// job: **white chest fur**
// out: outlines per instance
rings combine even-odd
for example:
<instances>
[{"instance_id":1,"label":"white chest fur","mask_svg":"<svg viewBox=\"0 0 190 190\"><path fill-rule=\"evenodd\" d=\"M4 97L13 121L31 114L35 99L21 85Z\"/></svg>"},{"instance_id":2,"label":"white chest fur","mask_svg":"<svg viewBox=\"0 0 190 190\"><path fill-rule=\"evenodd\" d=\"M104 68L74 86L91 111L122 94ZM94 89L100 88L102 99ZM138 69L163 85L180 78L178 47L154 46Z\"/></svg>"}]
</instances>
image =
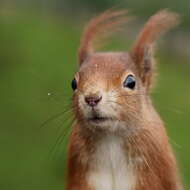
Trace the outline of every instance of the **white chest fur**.
<instances>
[{"instance_id":1,"label":"white chest fur","mask_svg":"<svg viewBox=\"0 0 190 190\"><path fill-rule=\"evenodd\" d=\"M94 190L133 190L133 189L135 182L135 175L133 170L133 166L127 160L127 154L123 149L122 139L120 137L114 136L106 136L105 138L101 140L97 146L97 149L93 157L91 164L91 170L89 176L88 183L89 181L90 186L92 186Z\"/></svg>"}]
</instances>

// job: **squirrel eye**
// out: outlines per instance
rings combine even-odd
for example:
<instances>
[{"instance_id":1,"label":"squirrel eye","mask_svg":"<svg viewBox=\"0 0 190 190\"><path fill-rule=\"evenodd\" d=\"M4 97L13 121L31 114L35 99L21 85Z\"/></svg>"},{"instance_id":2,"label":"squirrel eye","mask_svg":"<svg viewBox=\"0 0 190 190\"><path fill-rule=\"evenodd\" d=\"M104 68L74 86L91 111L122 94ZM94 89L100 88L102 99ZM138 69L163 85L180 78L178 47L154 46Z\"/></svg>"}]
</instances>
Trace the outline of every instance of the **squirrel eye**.
<instances>
[{"instance_id":1,"label":"squirrel eye","mask_svg":"<svg viewBox=\"0 0 190 190\"><path fill-rule=\"evenodd\" d=\"M135 77L132 75L128 75L123 84L124 87L127 88L132 89L132 91L135 87L136 83Z\"/></svg>"},{"instance_id":2,"label":"squirrel eye","mask_svg":"<svg viewBox=\"0 0 190 190\"><path fill-rule=\"evenodd\" d=\"M71 83L71 86L73 90L76 90L77 88L77 82L75 78L74 78Z\"/></svg>"}]
</instances>

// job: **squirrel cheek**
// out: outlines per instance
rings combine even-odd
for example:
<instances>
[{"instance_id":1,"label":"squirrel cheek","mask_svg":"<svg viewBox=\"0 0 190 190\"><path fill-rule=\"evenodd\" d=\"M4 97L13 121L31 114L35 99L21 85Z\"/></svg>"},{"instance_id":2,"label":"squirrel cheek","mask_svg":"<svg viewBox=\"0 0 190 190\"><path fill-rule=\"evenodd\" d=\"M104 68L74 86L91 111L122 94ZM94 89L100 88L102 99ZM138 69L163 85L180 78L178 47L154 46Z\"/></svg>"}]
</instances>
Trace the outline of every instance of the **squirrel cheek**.
<instances>
[{"instance_id":1,"label":"squirrel cheek","mask_svg":"<svg viewBox=\"0 0 190 190\"><path fill-rule=\"evenodd\" d=\"M105 92L104 97L105 97L103 102L102 105L103 111L104 109L107 113L107 114L115 116L117 116L120 111L120 105L118 101L119 97L119 95L115 92L111 90L109 91L111 92L107 91L109 92Z\"/></svg>"}]
</instances>

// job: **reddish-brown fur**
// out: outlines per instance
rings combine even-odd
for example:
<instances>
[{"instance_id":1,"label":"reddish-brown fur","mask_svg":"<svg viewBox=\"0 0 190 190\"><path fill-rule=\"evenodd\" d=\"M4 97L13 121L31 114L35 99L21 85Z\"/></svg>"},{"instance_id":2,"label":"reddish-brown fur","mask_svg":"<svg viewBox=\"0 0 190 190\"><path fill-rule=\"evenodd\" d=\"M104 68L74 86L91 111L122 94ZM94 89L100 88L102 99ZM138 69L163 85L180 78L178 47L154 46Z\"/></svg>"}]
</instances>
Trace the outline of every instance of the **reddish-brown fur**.
<instances>
[{"instance_id":1,"label":"reddish-brown fur","mask_svg":"<svg viewBox=\"0 0 190 190\"><path fill-rule=\"evenodd\" d=\"M104 135L114 134L121 137L124 143L123 150L132 161L137 179L134 188L129 190L181 190L182 188L177 172L176 162L170 146L168 140L163 123L153 107L148 93L151 83L152 85L153 65L154 63L152 51L152 46L158 37L172 27L178 22L178 16L174 13L164 10L151 17L143 29L138 38L130 53L96 53L93 46L93 42L96 38L98 34L106 30L117 26L127 20L125 17L126 11L117 11L115 12L107 11L98 17L92 20L86 29L83 37L81 41L81 45L79 51L79 59L80 69L76 77L78 85L78 90L74 93L73 100L74 112L76 119L70 139L68 155L68 167L67 190L97 190L88 184L87 180L90 170L89 166L92 161L92 156L95 152L97 148L97 142L104 138ZM121 107L118 113L118 120L126 124L125 128L119 128L113 131L109 131L109 129L89 126L83 113L81 108L79 96L86 95L86 89L93 91L93 84L99 88L103 89L107 92L117 90L118 95L116 104ZM132 72L138 81L138 88L136 92L120 90L120 83L127 72ZM138 161L138 157L143 160Z\"/></svg>"},{"instance_id":2,"label":"reddish-brown fur","mask_svg":"<svg viewBox=\"0 0 190 190\"><path fill-rule=\"evenodd\" d=\"M79 51L79 63L82 63L89 54L93 53L94 49L93 50L94 41L98 38L96 37L100 37L99 35L105 32L116 30L118 26L127 21L129 19L126 16L127 11L124 10L120 11L110 12L112 11L108 10L96 18L91 20L87 26L85 30L84 34L81 40L81 43Z\"/></svg>"}]
</instances>

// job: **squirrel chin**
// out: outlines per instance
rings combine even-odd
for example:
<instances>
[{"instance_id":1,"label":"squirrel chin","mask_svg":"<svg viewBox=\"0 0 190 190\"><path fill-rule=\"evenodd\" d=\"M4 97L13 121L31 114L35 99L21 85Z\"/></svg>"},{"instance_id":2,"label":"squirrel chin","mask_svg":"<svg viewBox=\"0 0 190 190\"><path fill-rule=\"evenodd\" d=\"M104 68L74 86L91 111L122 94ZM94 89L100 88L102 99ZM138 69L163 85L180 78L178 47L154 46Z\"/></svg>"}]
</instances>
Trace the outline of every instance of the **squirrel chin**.
<instances>
[{"instance_id":1,"label":"squirrel chin","mask_svg":"<svg viewBox=\"0 0 190 190\"><path fill-rule=\"evenodd\" d=\"M116 133L120 134L121 133L123 134L127 132L128 131L127 128L128 128L125 121L117 120L119 119L107 118L104 118L96 120L90 119L89 118L86 122L85 126L94 132L97 131L103 131L111 133Z\"/></svg>"}]
</instances>

